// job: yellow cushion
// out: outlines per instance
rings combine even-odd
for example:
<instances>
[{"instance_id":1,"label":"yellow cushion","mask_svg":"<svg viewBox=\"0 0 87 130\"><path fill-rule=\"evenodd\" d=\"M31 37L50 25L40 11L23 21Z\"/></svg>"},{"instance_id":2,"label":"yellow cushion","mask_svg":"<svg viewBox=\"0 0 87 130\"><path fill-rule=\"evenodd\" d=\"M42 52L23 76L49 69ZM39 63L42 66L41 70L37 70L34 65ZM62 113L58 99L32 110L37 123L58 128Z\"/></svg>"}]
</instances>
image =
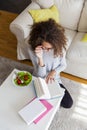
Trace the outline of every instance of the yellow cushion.
<instances>
[{"instance_id":1,"label":"yellow cushion","mask_svg":"<svg viewBox=\"0 0 87 130\"><path fill-rule=\"evenodd\" d=\"M38 22L45 21L51 18L54 19L58 24L59 20L59 14L58 10L54 4L53 6L52 6L49 8L43 9L33 10L29 10L29 12L31 15L34 21L34 22Z\"/></svg>"},{"instance_id":2,"label":"yellow cushion","mask_svg":"<svg viewBox=\"0 0 87 130\"><path fill-rule=\"evenodd\" d=\"M83 42L87 42L87 32L83 37L81 41Z\"/></svg>"}]
</instances>

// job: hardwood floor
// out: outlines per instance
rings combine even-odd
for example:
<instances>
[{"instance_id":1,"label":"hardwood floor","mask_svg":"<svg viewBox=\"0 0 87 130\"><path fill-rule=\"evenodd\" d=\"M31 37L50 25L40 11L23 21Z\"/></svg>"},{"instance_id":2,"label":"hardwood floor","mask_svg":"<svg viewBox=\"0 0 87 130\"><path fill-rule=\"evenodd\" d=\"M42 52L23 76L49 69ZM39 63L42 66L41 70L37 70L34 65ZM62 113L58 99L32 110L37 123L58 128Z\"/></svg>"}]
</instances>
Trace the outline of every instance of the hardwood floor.
<instances>
[{"instance_id":1,"label":"hardwood floor","mask_svg":"<svg viewBox=\"0 0 87 130\"><path fill-rule=\"evenodd\" d=\"M10 22L15 18L16 18L17 14L13 14L5 11L0 11L0 55L3 56L7 57L8 58L14 58L12 57L16 58L16 46L17 44L15 36L10 32L9 27Z\"/></svg>"},{"instance_id":2,"label":"hardwood floor","mask_svg":"<svg viewBox=\"0 0 87 130\"><path fill-rule=\"evenodd\" d=\"M17 41L15 36L10 32L9 27L10 23L16 18L18 14L11 13L6 11L0 11L0 56L1 56L12 59L13 60L26 64L31 65L33 64L29 61L28 60L22 61L17 60L17 51L16 53L17 45ZM75 81L87 84L87 80L79 78L75 76L70 75L65 73L61 73L61 76L68 78Z\"/></svg>"},{"instance_id":3,"label":"hardwood floor","mask_svg":"<svg viewBox=\"0 0 87 130\"><path fill-rule=\"evenodd\" d=\"M24 63L31 65L32 65L31 62L27 61L28 60L24 61L21 61L17 60L17 51L16 53L17 47L17 42L16 38L11 32L9 29L9 26L12 21L16 18L18 14L12 13L5 11L1 11L0 9L0 56L1 56L12 59L19 62Z\"/></svg>"}]
</instances>

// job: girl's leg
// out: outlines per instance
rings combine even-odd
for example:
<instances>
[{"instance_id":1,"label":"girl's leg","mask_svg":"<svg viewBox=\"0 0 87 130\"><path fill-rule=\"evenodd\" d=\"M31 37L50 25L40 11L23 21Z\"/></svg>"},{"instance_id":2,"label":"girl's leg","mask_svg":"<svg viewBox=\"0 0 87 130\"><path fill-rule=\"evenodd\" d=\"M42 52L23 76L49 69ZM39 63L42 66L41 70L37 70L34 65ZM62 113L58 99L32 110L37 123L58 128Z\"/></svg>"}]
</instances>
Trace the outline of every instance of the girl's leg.
<instances>
[{"instance_id":1,"label":"girl's leg","mask_svg":"<svg viewBox=\"0 0 87 130\"><path fill-rule=\"evenodd\" d=\"M71 108L73 104L73 101L71 96L65 87L61 84L60 85L61 87L65 89L65 94L61 102L61 106L65 108Z\"/></svg>"}]
</instances>

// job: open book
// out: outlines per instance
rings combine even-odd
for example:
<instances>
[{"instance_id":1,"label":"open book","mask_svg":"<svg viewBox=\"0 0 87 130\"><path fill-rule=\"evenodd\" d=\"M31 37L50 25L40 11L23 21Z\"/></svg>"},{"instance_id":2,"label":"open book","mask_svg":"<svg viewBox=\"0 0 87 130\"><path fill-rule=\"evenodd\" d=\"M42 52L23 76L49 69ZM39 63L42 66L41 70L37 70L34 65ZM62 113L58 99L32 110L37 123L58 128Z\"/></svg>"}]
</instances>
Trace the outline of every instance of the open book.
<instances>
[{"instance_id":1,"label":"open book","mask_svg":"<svg viewBox=\"0 0 87 130\"><path fill-rule=\"evenodd\" d=\"M61 88L59 84L57 84L59 83L55 81L51 83L49 83L47 84L44 79L43 79L39 77L34 80L34 85L37 97L40 99L49 99L59 97L64 95L64 93L65 89Z\"/></svg>"}]
</instances>

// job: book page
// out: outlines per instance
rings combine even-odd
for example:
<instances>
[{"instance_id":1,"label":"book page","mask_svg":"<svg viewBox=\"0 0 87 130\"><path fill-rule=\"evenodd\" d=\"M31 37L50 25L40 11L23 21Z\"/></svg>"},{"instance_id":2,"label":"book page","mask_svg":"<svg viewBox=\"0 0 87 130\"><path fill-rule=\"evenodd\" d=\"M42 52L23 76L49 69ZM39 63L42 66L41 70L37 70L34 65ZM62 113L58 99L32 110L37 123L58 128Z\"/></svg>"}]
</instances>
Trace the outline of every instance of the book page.
<instances>
[{"instance_id":1,"label":"book page","mask_svg":"<svg viewBox=\"0 0 87 130\"><path fill-rule=\"evenodd\" d=\"M40 97L44 95L45 94L43 88L42 86L41 88L42 85L39 79L40 78L36 78L34 81L34 85L37 96L38 97Z\"/></svg>"},{"instance_id":2,"label":"book page","mask_svg":"<svg viewBox=\"0 0 87 130\"><path fill-rule=\"evenodd\" d=\"M51 96L49 91L48 86L45 80L39 77L39 81L41 82L41 86L39 87L43 88L44 94L44 98L47 99L45 98L49 99Z\"/></svg>"},{"instance_id":3,"label":"book page","mask_svg":"<svg viewBox=\"0 0 87 130\"><path fill-rule=\"evenodd\" d=\"M50 95L47 84L46 84L45 80L39 77L40 78L35 79L34 84L34 85L36 92L38 98L41 99L49 99L50 97Z\"/></svg>"},{"instance_id":4,"label":"book page","mask_svg":"<svg viewBox=\"0 0 87 130\"><path fill-rule=\"evenodd\" d=\"M38 83L33 84L35 85L35 87L37 95L38 98L39 96L39 99L47 99L56 98L57 96L57 98L64 95L64 93L65 89L61 88L59 84L57 83L59 82L53 81L52 83L48 83L48 85L45 80L45 79L39 77L36 79ZM35 80L34 82L36 82ZM38 88L40 89L37 89Z\"/></svg>"},{"instance_id":5,"label":"book page","mask_svg":"<svg viewBox=\"0 0 87 130\"><path fill-rule=\"evenodd\" d=\"M55 81L51 83L48 83L48 88L52 99L53 98L59 97L64 95L65 89L61 88L59 84L57 84L59 83Z\"/></svg>"}]
</instances>

